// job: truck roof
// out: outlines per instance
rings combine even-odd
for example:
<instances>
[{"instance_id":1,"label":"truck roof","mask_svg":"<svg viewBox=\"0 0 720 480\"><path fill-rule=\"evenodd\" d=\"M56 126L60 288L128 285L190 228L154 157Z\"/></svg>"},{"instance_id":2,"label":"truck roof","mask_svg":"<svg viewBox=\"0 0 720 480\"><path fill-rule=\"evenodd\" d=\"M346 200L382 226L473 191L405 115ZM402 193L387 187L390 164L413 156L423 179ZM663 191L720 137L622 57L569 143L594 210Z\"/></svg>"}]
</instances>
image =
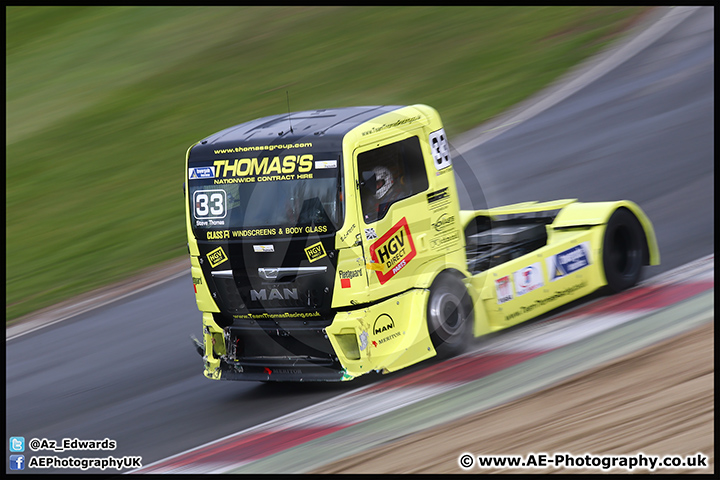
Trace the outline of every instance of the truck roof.
<instances>
[{"instance_id":1,"label":"truck roof","mask_svg":"<svg viewBox=\"0 0 720 480\"><path fill-rule=\"evenodd\" d=\"M205 148L214 150L242 145L265 145L290 144L306 141L335 145L339 148L345 134L359 125L383 114L402 108L402 106L360 106L295 112L264 117L230 127L207 137L199 142L193 149L194 153L204 153Z\"/></svg>"}]
</instances>

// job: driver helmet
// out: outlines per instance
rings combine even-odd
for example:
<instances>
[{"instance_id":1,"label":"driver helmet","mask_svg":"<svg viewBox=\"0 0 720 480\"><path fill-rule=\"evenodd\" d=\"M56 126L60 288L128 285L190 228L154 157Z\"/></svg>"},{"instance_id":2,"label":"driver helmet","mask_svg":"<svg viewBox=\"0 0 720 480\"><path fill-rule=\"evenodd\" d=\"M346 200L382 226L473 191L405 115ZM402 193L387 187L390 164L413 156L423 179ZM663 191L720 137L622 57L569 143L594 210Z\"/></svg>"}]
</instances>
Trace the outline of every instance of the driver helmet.
<instances>
[{"instance_id":1,"label":"driver helmet","mask_svg":"<svg viewBox=\"0 0 720 480\"><path fill-rule=\"evenodd\" d=\"M375 198L379 200L383 198L388 192L394 184L393 176L388 168L382 166L378 166L373 169L376 179L377 184L377 188L375 194Z\"/></svg>"}]
</instances>

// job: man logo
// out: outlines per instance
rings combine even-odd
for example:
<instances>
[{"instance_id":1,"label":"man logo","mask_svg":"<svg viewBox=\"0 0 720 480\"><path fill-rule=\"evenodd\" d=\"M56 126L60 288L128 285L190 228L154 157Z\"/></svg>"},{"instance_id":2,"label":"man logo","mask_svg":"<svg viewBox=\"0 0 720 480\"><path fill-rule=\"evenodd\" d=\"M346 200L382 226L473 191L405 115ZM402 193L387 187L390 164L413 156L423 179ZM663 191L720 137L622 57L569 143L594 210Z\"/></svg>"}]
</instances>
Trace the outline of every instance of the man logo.
<instances>
[{"instance_id":1,"label":"man logo","mask_svg":"<svg viewBox=\"0 0 720 480\"><path fill-rule=\"evenodd\" d=\"M395 328L394 322L390 316L386 314L381 314L375 321L373 327L373 334L376 335L390 331Z\"/></svg>"},{"instance_id":2,"label":"man logo","mask_svg":"<svg viewBox=\"0 0 720 480\"><path fill-rule=\"evenodd\" d=\"M278 300L288 300L292 299L297 300L299 299L297 288L287 289L289 288L284 288L282 292L278 289L274 288L270 290L269 296L267 289L254 290L250 290L251 301Z\"/></svg>"}]
</instances>

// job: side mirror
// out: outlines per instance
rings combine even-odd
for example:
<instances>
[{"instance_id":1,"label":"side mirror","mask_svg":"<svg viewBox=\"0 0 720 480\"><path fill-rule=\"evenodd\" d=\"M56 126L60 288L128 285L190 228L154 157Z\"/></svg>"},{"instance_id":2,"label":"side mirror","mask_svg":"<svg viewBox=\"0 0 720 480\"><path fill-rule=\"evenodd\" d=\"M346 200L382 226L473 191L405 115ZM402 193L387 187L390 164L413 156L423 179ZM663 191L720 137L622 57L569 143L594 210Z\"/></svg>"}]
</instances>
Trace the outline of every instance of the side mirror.
<instances>
[{"instance_id":1,"label":"side mirror","mask_svg":"<svg viewBox=\"0 0 720 480\"><path fill-rule=\"evenodd\" d=\"M360 183L360 187L367 192L368 195L375 195L377 188L377 182L375 173L372 171L368 171L366 172L362 172L362 180Z\"/></svg>"}]
</instances>

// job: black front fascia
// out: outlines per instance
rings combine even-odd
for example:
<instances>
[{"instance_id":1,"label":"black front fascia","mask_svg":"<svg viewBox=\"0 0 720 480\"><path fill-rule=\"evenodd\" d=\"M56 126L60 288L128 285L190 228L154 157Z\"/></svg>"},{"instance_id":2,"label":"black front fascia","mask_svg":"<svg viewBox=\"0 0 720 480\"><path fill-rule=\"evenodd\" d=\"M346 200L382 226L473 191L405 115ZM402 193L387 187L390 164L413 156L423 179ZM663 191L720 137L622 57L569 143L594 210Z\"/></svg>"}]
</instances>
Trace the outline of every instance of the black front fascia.
<instances>
[{"instance_id":1,"label":"black front fascia","mask_svg":"<svg viewBox=\"0 0 720 480\"><path fill-rule=\"evenodd\" d=\"M342 379L343 369L325 333L325 327L331 324L336 311L331 308L338 254L334 248L335 232L320 236L315 234L282 238L275 237L239 240L228 242L199 241L203 273L208 280L208 287L221 312L214 314L215 321L225 329L226 355L221 359L222 379L281 381L338 381ZM227 259L212 266L209 260L218 261L217 248L222 249Z\"/></svg>"},{"instance_id":2,"label":"black front fascia","mask_svg":"<svg viewBox=\"0 0 720 480\"><path fill-rule=\"evenodd\" d=\"M334 250L335 232L323 235L309 234L285 237L265 237L230 241L226 242L198 241L202 269L213 297L221 311L222 325L247 324L246 320L274 319L280 321L302 321L329 325L335 313L331 307L338 253ZM221 251L218 257L218 247Z\"/></svg>"}]
</instances>

